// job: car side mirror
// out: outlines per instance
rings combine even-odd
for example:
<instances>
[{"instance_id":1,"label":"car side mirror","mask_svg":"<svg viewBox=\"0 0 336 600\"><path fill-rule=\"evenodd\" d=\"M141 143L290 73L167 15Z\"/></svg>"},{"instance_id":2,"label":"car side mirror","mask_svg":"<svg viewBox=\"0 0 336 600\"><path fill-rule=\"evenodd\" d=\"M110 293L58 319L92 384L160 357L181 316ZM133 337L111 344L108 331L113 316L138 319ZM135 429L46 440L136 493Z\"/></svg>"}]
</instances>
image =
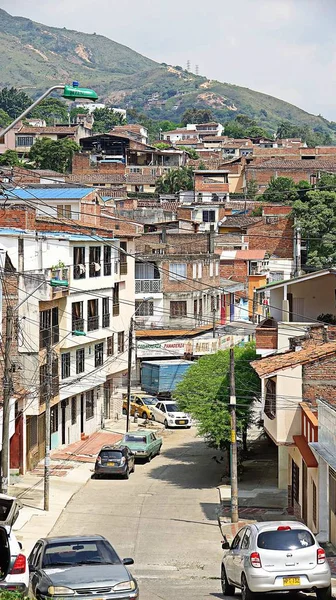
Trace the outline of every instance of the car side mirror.
<instances>
[{"instance_id":1,"label":"car side mirror","mask_svg":"<svg viewBox=\"0 0 336 600\"><path fill-rule=\"evenodd\" d=\"M222 549L225 550L230 549L230 545L228 541L227 540L223 540L221 546L222 544Z\"/></svg>"},{"instance_id":2,"label":"car side mirror","mask_svg":"<svg viewBox=\"0 0 336 600\"><path fill-rule=\"evenodd\" d=\"M130 565L134 564L134 562L133 558L124 558L122 561L123 565Z\"/></svg>"},{"instance_id":3,"label":"car side mirror","mask_svg":"<svg viewBox=\"0 0 336 600\"><path fill-rule=\"evenodd\" d=\"M19 548L22 550L23 546L21 542L18 541Z\"/></svg>"},{"instance_id":4,"label":"car side mirror","mask_svg":"<svg viewBox=\"0 0 336 600\"><path fill-rule=\"evenodd\" d=\"M36 570L37 570L35 566L31 564L29 564L29 572L36 572Z\"/></svg>"}]
</instances>

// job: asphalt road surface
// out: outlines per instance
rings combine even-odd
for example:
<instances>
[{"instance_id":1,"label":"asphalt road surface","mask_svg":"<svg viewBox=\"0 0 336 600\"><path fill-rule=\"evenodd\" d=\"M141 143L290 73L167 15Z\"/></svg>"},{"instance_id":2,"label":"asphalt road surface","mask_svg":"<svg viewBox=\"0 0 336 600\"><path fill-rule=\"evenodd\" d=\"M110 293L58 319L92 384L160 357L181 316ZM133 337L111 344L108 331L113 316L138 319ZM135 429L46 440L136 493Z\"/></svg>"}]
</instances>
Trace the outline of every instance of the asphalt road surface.
<instances>
[{"instance_id":1,"label":"asphalt road surface","mask_svg":"<svg viewBox=\"0 0 336 600\"><path fill-rule=\"evenodd\" d=\"M151 463L136 463L135 473L131 475L129 480L106 479L102 480L90 480L70 501L52 531L53 535L98 533L106 536L122 557L132 557L136 563L130 568L139 582L141 600L197 600L223 597L220 592L221 535L217 525L216 514L218 503L218 492L216 488L220 480L221 468L212 458L216 453L207 447L195 434L195 430L168 431L160 456L154 458Z\"/></svg>"}]
</instances>

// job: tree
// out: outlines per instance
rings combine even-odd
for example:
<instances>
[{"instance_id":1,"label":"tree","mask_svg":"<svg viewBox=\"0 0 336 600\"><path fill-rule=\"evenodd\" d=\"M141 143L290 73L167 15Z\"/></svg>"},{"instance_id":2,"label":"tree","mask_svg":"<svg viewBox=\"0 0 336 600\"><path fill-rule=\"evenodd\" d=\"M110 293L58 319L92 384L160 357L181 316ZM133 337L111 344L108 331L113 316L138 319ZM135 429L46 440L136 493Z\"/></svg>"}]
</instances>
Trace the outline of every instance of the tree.
<instances>
[{"instance_id":1,"label":"tree","mask_svg":"<svg viewBox=\"0 0 336 600\"><path fill-rule=\"evenodd\" d=\"M86 108L82 107L75 107L70 109L70 116L71 122L75 122L76 120L77 115L82 114L88 114L89 112L90 111Z\"/></svg>"},{"instance_id":2,"label":"tree","mask_svg":"<svg viewBox=\"0 0 336 600\"><path fill-rule=\"evenodd\" d=\"M0 109L0 128L4 128L10 124L12 120L13 119L9 116L7 112L6 112L2 109Z\"/></svg>"},{"instance_id":3,"label":"tree","mask_svg":"<svg viewBox=\"0 0 336 600\"><path fill-rule=\"evenodd\" d=\"M48 138L39 138L32 147L29 154L29 159L34 163L37 168L54 170L62 173L67 171L71 168L72 157L75 152L79 151L79 146L72 140L67 138L60 140L52 140Z\"/></svg>"},{"instance_id":4,"label":"tree","mask_svg":"<svg viewBox=\"0 0 336 600\"><path fill-rule=\"evenodd\" d=\"M61 123L68 123L68 111L66 103L60 99L51 97L43 100L29 115L29 117L40 119L46 121L47 125L53 125L55 120Z\"/></svg>"},{"instance_id":5,"label":"tree","mask_svg":"<svg viewBox=\"0 0 336 600\"><path fill-rule=\"evenodd\" d=\"M266 202L292 202L298 199L298 195L294 181L288 177L272 177L267 188L266 189L260 199Z\"/></svg>"},{"instance_id":6,"label":"tree","mask_svg":"<svg viewBox=\"0 0 336 600\"><path fill-rule=\"evenodd\" d=\"M104 108L97 108L93 113L94 120L93 127L93 132L103 133L107 133L111 131L114 126L119 125L125 125L126 121L124 117L121 113L115 112L110 108L106 107Z\"/></svg>"},{"instance_id":7,"label":"tree","mask_svg":"<svg viewBox=\"0 0 336 600\"><path fill-rule=\"evenodd\" d=\"M306 239L307 251L307 265L320 269L336 265L336 192L319 190L308 192L306 201L298 200L293 204L293 212L297 222L301 227L302 236Z\"/></svg>"},{"instance_id":8,"label":"tree","mask_svg":"<svg viewBox=\"0 0 336 600\"><path fill-rule=\"evenodd\" d=\"M19 166L20 162L17 152L14 150L7 150L2 154L0 154L0 165L13 166Z\"/></svg>"},{"instance_id":9,"label":"tree","mask_svg":"<svg viewBox=\"0 0 336 600\"><path fill-rule=\"evenodd\" d=\"M185 146L179 146L179 149L184 151L187 152L192 160L197 160L200 158L196 150L192 148L189 148Z\"/></svg>"},{"instance_id":10,"label":"tree","mask_svg":"<svg viewBox=\"0 0 336 600\"><path fill-rule=\"evenodd\" d=\"M27 108L32 104L31 98L24 92L20 91L13 87L9 88L5 87L0 92L0 109L4 110L13 120L17 117Z\"/></svg>"},{"instance_id":11,"label":"tree","mask_svg":"<svg viewBox=\"0 0 336 600\"><path fill-rule=\"evenodd\" d=\"M213 114L211 109L204 108L204 109L191 108L186 110L182 116L181 122L184 127L189 123L207 123L213 121Z\"/></svg>"},{"instance_id":12,"label":"tree","mask_svg":"<svg viewBox=\"0 0 336 600\"><path fill-rule=\"evenodd\" d=\"M168 149L171 148L171 144L166 142L157 142L152 145L160 150Z\"/></svg>"},{"instance_id":13,"label":"tree","mask_svg":"<svg viewBox=\"0 0 336 600\"><path fill-rule=\"evenodd\" d=\"M182 168L173 169L164 175L159 178L156 182L156 192L163 194L175 194L181 191L189 190L193 189L193 167L180 167Z\"/></svg>"},{"instance_id":14,"label":"tree","mask_svg":"<svg viewBox=\"0 0 336 600\"><path fill-rule=\"evenodd\" d=\"M229 379L230 351L224 350L212 355L207 355L201 358L189 368L174 392L174 396L177 400L181 410L191 414L198 423L199 434L204 436L210 445L223 450L229 448L230 444ZM235 363L235 375L237 406L237 430L246 431L252 420L252 405L256 398L260 398L260 379L249 363L256 358L255 343L248 343L244 347L234 347Z\"/></svg>"},{"instance_id":15,"label":"tree","mask_svg":"<svg viewBox=\"0 0 336 600\"><path fill-rule=\"evenodd\" d=\"M257 121L251 118L246 115L240 114L232 121L227 122L224 126L224 134L230 137L235 139L246 138L255 138L262 137L269 138L271 134L266 130L258 125Z\"/></svg>"},{"instance_id":16,"label":"tree","mask_svg":"<svg viewBox=\"0 0 336 600\"><path fill-rule=\"evenodd\" d=\"M259 190L259 186L256 179L251 178L251 179L248 180L246 188L246 194L248 199L252 199L253 200L256 196Z\"/></svg>"}]
</instances>

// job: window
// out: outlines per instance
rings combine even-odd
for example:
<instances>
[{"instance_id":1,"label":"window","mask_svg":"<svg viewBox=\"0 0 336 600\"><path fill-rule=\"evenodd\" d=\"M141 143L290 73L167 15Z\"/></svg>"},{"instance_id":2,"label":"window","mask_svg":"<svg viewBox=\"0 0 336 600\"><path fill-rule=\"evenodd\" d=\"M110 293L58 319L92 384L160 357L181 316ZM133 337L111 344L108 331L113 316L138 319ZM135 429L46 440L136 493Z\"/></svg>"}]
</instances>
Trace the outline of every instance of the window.
<instances>
[{"instance_id":1,"label":"window","mask_svg":"<svg viewBox=\"0 0 336 600\"><path fill-rule=\"evenodd\" d=\"M312 485L312 515L314 524L317 525L317 490L315 482L313 480Z\"/></svg>"},{"instance_id":2,"label":"window","mask_svg":"<svg viewBox=\"0 0 336 600\"><path fill-rule=\"evenodd\" d=\"M118 332L118 353L120 353L124 352L125 348L124 347L124 331L120 331L122 332Z\"/></svg>"},{"instance_id":3,"label":"window","mask_svg":"<svg viewBox=\"0 0 336 600\"><path fill-rule=\"evenodd\" d=\"M270 272L269 275L269 283L277 281L283 281L284 279L284 271L279 271L275 272Z\"/></svg>"},{"instance_id":4,"label":"window","mask_svg":"<svg viewBox=\"0 0 336 600\"><path fill-rule=\"evenodd\" d=\"M114 353L114 335L107 337L107 356L112 356Z\"/></svg>"},{"instance_id":5,"label":"window","mask_svg":"<svg viewBox=\"0 0 336 600\"><path fill-rule=\"evenodd\" d=\"M57 217L62 218L62 217L71 219L72 217L71 209L71 205L57 205Z\"/></svg>"},{"instance_id":6,"label":"window","mask_svg":"<svg viewBox=\"0 0 336 600\"><path fill-rule=\"evenodd\" d=\"M120 274L123 275L127 274L127 242L120 241L120 246L119 256L120 264Z\"/></svg>"},{"instance_id":7,"label":"window","mask_svg":"<svg viewBox=\"0 0 336 600\"><path fill-rule=\"evenodd\" d=\"M112 271L112 250L111 246L104 246L104 276L110 276Z\"/></svg>"},{"instance_id":8,"label":"window","mask_svg":"<svg viewBox=\"0 0 336 600\"><path fill-rule=\"evenodd\" d=\"M211 296L211 311L213 312L215 309L215 297L213 296Z\"/></svg>"},{"instance_id":9,"label":"window","mask_svg":"<svg viewBox=\"0 0 336 600\"><path fill-rule=\"evenodd\" d=\"M231 549L237 549L239 546L242 538L245 532L245 529L244 529L239 532L238 532L233 541L231 547Z\"/></svg>"},{"instance_id":10,"label":"window","mask_svg":"<svg viewBox=\"0 0 336 600\"><path fill-rule=\"evenodd\" d=\"M55 308L43 311L40 311L40 349L45 348L49 345L56 344L59 340L59 328L58 313L58 309L56 306Z\"/></svg>"},{"instance_id":11,"label":"window","mask_svg":"<svg viewBox=\"0 0 336 600\"><path fill-rule=\"evenodd\" d=\"M32 136L23 136L17 135L15 139L15 143L16 147L30 147L33 145L34 141L34 137Z\"/></svg>"},{"instance_id":12,"label":"window","mask_svg":"<svg viewBox=\"0 0 336 600\"><path fill-rule=\"evenodd\" d=\"M72 331L79 331L83 332L84 330L83 306L83 302L73 302L72 305Z\"/></svg>"},{"instance_id":13,"label":"window","mask_svg":"<svg viewBox=\"0 0 336 600\"><path fill-rule=\"evenodd\" d=\"M198 279L202 278L202 263L198 263Z\"/></svg>"},{"instance_id":14,"label":"window","mask_svg":"<svg viewBox=\"0 0 336 600\"><path fill-rule=\"evenodd\" d=\"M99 277L101 274L101 247L99 246L91 246L89 249L89 276L92 277Z\"/></svg>"},{"instance_id":15,"label":"window","mask_svg":"<svg viewBox=\"0 0 336 600\"><path fill-rule=\"evenodd\" d=\"M219 311L220 307L220 297L221 296L217 295L216 310Z\"/></svg>"},{"instance_id":16,"label":"window","mask_svg":"<svg viewBox=\"0 0 336 600\"><path fill-rule=\"evenodd\" d=\"M187 277L187 264L185 263L172 263L170 264L169 265L169 279L172 280L181 280Z\"/></svg>"},{"instance_id":17,"label":"window","mask_svg":"<svg viewBox=\"0 0 336 600\"><path fill-rule=\"evenodd\" d=\"M86 420L88 420L94 417L94 390L89 390L91 391L86 392L86 403L85 401L86 407Z\"/></svg>"},{"instance_id":18,"label":"window","mask_svg":"<svg viewBox=\"0 0 336 600\"><path fill-rule=\"evenodd\" d=\"M264 410L265 414L269 419L273 420L276 415L276 384L274 380L268 379L266 383L266 387L265 406Z\"/></svg>"},{"instance_id":19,"label":"window","mask_svg":"<svg viewBox=\"0 0 336 600\"><path fill-rule=\"evenodd\" d=\"M215 262L215 275L218 276L219 274L219 262Z\"/></svg>"},{"instance_id":20,"label":"window","mask_svg":"<svg viewBox=\"0 0 336 600\"><path fill-rule=\"evenodd\" d=\"M214 262L212 261L210 261L209 274L210 277L213 277L214 271Z\"/></svg>"},{"instance_id":21,"label":"window","mask_svg":"<svg viewBox=\"0 0 336 600\"><path fill-rule=\"evenodd\" d=\"M153 316L154 312L154 305L153 301L137 301L136 299L135 304L135 310L136 316Z\"/></svg>"},{"instance_id":22,"label":"window","mask_svg":"<svg viewBox=\"0 0 336 600\"><path fill-rule=\"evenodd\" d=\"M74 247L73 256L73 275L74 279L82 279L86 277L85 253L85 247Z\"/></svg>"},{"instance_id":23,"label":"window","mask_svg":"<svg viewBox=\"0 0 336 600\"><path fill-rule=\"evenodd\" d=\"M119 283L115 283L113 290L113 316L118 316L120 311L119 300Z\"/></svg>"},{"instance_id":24,"label":"window","mask_svg":"<svg viewBox=\"0 0 336 600\"><path fill-rule=\"evenodd\" d=\"M130 167L129 169L130 173L137 173L142 174L143 170L141 167Z\"/></svg>"},{"instance_id":25,"label":"window","mask_svg":"<svg viewBox=\"0 0 336 600\"><path fill-rule=\"evenodd\" d=\"M85 349L83 348L76 350L76 375L85 371Z\"/></svg>"},{"instance_id":26,"label":"window","mask_svg":"<svg viewBox=\"0 0 336 600\"><path fill-rule=\"evenodd\" d=\"M171 301L170 304L170 317L172 318L176 318L183 317L187 316L187 302L185 301Z\"/></svg>"},{"instance_id":27,"label":"window","mask_svg":"<svg viewBox=\"0 0 336 600\"><path fill-rule=\"evenodd\" d=\"M75 396L71 398L71 421L72 425L76 424L77 418L77 401L76 396Z\"/></svg>"},{"instance_id":28,"label":"window","mask_svg":"<svg viewBox=\"0 0 336 600\"><path fill-rule=\"evenodd\" d=\"M102 327L106 328L110 326L110 297L106 297L102 299Z\"/></svg>"},{"instance_id":29,"label":"window","mask_svg":"<svg viewBox=\"0 0 336 600\"><path fill-rule=\"evenodd\" d=\"M70 377L70 352L66 352L68 353L62 353L61 356L61 378L64 379Z\"/></svg>"},{"instance_id":30,"label":"window","mask_svg":"<svg viewBox=\"0 0 336 600\"><path fill-rule=\"evenodd\" d=\"M193 263L193 279L196 279L197 277L197 264L195 263Z\"/></svg>"},{"instance_id":31,"label":"window","mask_svg":"<svg viewBox=\"0 0 336 600\"><path fill-rule=\"evenodd\" d=\"M290 551L303 549L314 545L315 541L309 530L296 528L295 529L266 531L259 534L257 541L257 546L262 549L278 551Z\"/></svg>"},{"instance_id":32,"label":"window","mask_svg":"<svg viewBox=\"0 0 336 600\"><path fill-rule=\"evenodd\" d=\"M199 301L199 316L201 319L203 312L203 305L202 298L200 298Z\"/></svg>"},{"instance_id":33,"label":"window","mask_svg":"<svg viewBox=\"0 0 336 600\"><path fill-rule=\"evenodd\" d=\"M90 299L92 300L88 300L88 331L92 331L98 329L99 327L98 301L98 299Z\"/></svg>"},{"instance_id":34,"label":"window","mask_svg":"<svg viewBox=\"0 0 336 600\"><path fill-rule=\"evenodd\" d=\"M196 298L194 301L194 318L197 319L197 315L198 303Z\"/></svg>"},{"instance_id":35,"label":"window","mask_svg":"<svg viewBox=\"0 0 336 600\"><path fill-rule=\"evenodd\" d=\"M57 432L58 430L58 405L54 405L50 410L50 433L52 434Z\"/></svg>"},{"instance_id":36,"label":"window","mask_svg":"<svg viewBox=\"0 0 336 600\"><path fill-rule=\"evenodd\" d=\"M299 491L300 475L299 471L300 471L298 466L292 459L292 496L291 498L292 502L292 506L294 506L294 502L298 503L299 501Z\"/></svg>"},{"instance_id":37,"label":"window","mask_svg":"<svg viewBox=\"0 0 336 600\"><path fill-rule=\"evenodd\" d=\"M95 367L98 367L103 365L103 356L104 348L104 344L103 342L101 343L95 344Z\"/></svg>"},{"instance_id":38,"label":"window","mask_svg":"<svg viewBox=\"0 0 336 600\"><path fill-rule=\"evenodd\" d=\"M247 527L246 532L242 541L241 548L244 549L248 549L249 547L250 542L251 530L248 528Z\"/></svg>"},{"instance_id":39,"label":"window","mask_svg":"<svg viewBox=\"0 0 336 600\"><path fill-rule=\"evenodd\" d=\"M212 222L211 223L215 222L216 218L215 220L216 213L215 210L203 210L203 222L208 223Z\"/></svg>"}]
</instances>

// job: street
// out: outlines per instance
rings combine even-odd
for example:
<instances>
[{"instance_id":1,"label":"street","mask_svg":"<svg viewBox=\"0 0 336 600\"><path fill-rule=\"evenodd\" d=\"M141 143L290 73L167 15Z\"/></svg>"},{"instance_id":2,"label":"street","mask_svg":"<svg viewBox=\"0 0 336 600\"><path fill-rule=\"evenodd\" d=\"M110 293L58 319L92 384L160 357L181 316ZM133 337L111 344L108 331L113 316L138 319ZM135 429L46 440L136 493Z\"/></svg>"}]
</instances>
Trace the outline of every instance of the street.
<instances>
[{"instance_id":1,"label":"street","mask_svg":"<svg viewBox=\"0 0 336 600\"><path fill-rule=\"evenodd\" d=\"M218 492L216 488L219 482L222 467L212 459L216 451L207 448L203 441L195 436L195 429L176 431L169 431L165 437L161 454L150 463L136 465L135 472L128 481L114 479L106 480L91 480L70 500L50 535L99 533L106 536L122 557L133 557L135 562L131 570L139 582L141 597L146 600L199 600L210 597L221 598L220 587L221 536L216 519L216 509L218 505Z\"/></svg>"}]
</instances>

